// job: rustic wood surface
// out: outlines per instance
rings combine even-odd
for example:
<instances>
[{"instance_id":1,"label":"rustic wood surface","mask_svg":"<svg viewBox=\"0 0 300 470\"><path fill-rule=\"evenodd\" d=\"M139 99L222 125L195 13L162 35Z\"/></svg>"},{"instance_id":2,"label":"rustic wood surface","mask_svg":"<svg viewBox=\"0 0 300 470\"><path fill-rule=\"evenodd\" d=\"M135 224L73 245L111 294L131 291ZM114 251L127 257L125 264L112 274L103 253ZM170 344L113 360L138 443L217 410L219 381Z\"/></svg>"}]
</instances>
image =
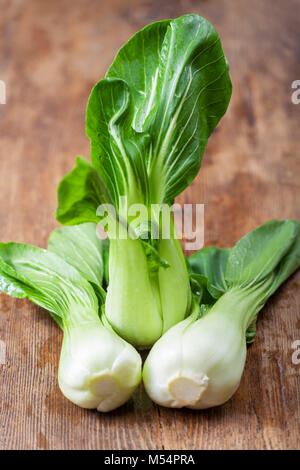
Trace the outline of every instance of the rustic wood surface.
<instances>
[{"instance_id":1,"label":"rustic wood surface","mask_svg":"<svg viewBox=\"0 0 300 470\"><path fill-rule=\"evenodd\" d=\"M7 83L6 105L0 105L0 237L3 242L11 240L46 246L48 235L55 226L56 186L63 175L71 169L77 154L88 156L89 144L84 131L85 106L92 85L103 76L119 47L136 31L149 22L192 12L208 17L218 30L230 65L233 87L233 97L227 114L210 140L199 175L180 198L180 202L205 202L205 243L230 246L249 230L271 218L294 218L300 220L299 125L300 106L291 103L291 82L300 78L300 2L295 0L230 0L98 0L0 0L0 79ZM299 448L300 398L299 366L292 364L292 342L300 337L300 272L291 278L268 303L260 317L256 342L249 350L246 368L239 390L225 406L206 411L172 410L156 407L145 395L141 386L129 403L115 412L102 414L81 409L73 405L62 396L57 385L57 370L62 334L46 312L25 300L15 300L0 294L0 339L6 343L6 365L0 365L0 449L7 449L292 449Z\"/></svg>"}]
</instances>

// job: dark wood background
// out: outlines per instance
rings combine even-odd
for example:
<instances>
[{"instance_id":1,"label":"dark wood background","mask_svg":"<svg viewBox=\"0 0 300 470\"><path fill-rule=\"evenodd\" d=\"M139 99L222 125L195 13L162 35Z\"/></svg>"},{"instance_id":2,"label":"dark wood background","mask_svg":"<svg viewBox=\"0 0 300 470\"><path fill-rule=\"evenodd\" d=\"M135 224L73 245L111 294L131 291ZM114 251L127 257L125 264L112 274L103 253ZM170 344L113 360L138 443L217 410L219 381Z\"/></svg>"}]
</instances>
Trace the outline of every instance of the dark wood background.
<instances>
[{"instance_id":1,"label":"dark wood background","mask_svg":"<svg viewBox=\"0 0 300 470\"><path fill-rule=\"evenodd\" d=\"M76 154L88 156L89 144L84 131L85 106L92 85L103 76L119 47L135 32L149 22L193 12L206 16L218 30L229 62L233 84L233 97L227 114L210 140L199 175L179 199L180 202L205 203L205 242L223 247L232 245L245 233L271 218L300 218L299 125L300 107L291 103L291 83L300 77L300 2L295 0L201 0L51 0L0 0L0 79L7 83L7 103L0 106L0 238L4 241L12 240L46 246L48 235L55 226L56 186L63 175L72 168ZM246 368L239 391L225 406L205 411L173 410L156 407L145 395L141 386L131 401L119 410L106 414L83 410L73 405L62 396L57 385L57 368L62 335L47 313L29 302L0 295L0 339L6 343L7 355L6 365L0 365L0 449L263 449L299 448L300 389L299 366L292 364L292 342L300 337L300 272L291 278L268 303L260 317L256 342L249 350Z\"/></svg>"}]
</instances>

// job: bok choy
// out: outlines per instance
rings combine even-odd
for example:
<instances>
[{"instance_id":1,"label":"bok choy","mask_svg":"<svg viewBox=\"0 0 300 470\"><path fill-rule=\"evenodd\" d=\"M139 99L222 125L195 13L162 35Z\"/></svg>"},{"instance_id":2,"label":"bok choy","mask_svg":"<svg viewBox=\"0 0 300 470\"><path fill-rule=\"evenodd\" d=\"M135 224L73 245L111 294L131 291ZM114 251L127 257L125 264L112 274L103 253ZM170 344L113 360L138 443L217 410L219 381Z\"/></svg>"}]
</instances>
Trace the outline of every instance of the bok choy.
<instances>
[{"instance_id":1,"label":"bok choy","mask_svg":"<svg viewBox=\"0 0 300 470\"><path fill-rule=\"evenodd\" d=\"M254 340L257 315L268 299L276 290L300 265L300 223L290 220L269 222L244 236L231 250L223 250L212 247L204 249L191 256L188 261L193 274L191 276L193 289L200 303L205 299L211 305L199 304L195 301L192 314L187 318L173 327L159 339L150 352L144 365L143 378L146 390L153 401L166 407L188 407L196 409L202 409L220 405L229 400L238 388L245 364L246 354L246 343Z\"/></svg>"},{"instance_id":2,"label":"bok choy","mask_svg":"<svg viewBox=\"0 0 300 470\"><path fill-rule=\"evenodd\" d=\"M96 295L94 290L84 276L102 276L102 262L92 246L96 241L92 234L92 227L88 226L79 231L85 231L85 242L91 255L81 267L84 277L80 272L54 253L37 247L16 243L0 243L0 289L11 296L19 298L27 298L47 310L63 331L63 341L59 365L58 380L62 393L75 404L85 408L95 408L99 411L109 411L123 404L130 397L141 379L141 358L133 347L118 336L107 323L103 315L99 317L101 296ZM64 238L60 232L56 231L51 238L51 249L60 248L75 266L80 256L77 249L72 256L70 249L70 234ZM73 239L79 234L75 230ZM92 272L88 265L91 260ZM100 292L98 287L95 292Z\"/></svg>"},{"instance_id":3,"label":"bok choy","mask_svg":"<svg viewBox=\"0 0 300 470\"><path fill-rule=\"evenodd\" d=\"M208 138L227 109L231 94L231 84L228 72L228 66L219 37L214 28L206 19L192 13L176 19L157 22L149 25L132 37L118 52L104 79L99 81L92 90L88 103L86 117L86 131L91 143L91 165L82 158L77 159L75 168L61 181L58 190L57 218L62 224L69 225L91 222L100 222L106 228L110 241L109 272L109 284L105 306L106 317L117 333L139 348L148 348L166 331L189 314L191 305L191 291L184 257L174 226L172 212L168 217L170 232L166 238L162 232L161 214L164 207L170 208L175 199L193 180L199 169Z\"/></svg>"},{"instance_id":4,"label":"bok choy","mask_svg":"<svg viewBox=\"0 0 300 470\"><path fill-rule=\"evenodd\" d=\"M97 232L96 224L92 223L84 223L86 224L75 225L71 227L61 227L53 230L49 237L48 246L48 250L55 253L69 264L77 269L86 280L92 285L101 305L105 302L106 293L102 286L104 277L104 271L105 267L103 261L105 252L104 245L99 238Z\"/></svg>"}]
</instances>

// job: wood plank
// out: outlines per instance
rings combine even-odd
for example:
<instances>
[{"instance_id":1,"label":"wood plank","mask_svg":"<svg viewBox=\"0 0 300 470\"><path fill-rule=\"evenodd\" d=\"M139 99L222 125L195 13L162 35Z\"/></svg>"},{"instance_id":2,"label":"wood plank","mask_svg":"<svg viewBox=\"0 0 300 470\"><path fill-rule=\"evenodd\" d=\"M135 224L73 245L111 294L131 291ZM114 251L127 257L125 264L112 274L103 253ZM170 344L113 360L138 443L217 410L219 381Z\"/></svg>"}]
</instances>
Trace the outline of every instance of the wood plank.
<instances>
[{"instance_id":1,"label":"wood plank","mask_svg":"<svg viewBox=\"0 0 300 470\"><path fill-rule=\"evenodd\" d=\"M191 186L178 198L179 202L205 202L205 245L232 246L242 235L270 218L292 218L300 220L299 187L299 106L291 103L291 82L300 78L299 44L300 38L300 4L298 0L283 1L277 0L231 0L183 1L112 0L105 2L77 0L76 5L70 0L13 1L0 0L0 77L7 84L7 104L0 107L0 240L13 240L46 247L48 235L55 226L56 186L63 175L71 169L77 153L88 157L89 146L84 130L85 105L91 88L104 74L118 48L136 31L149 22L190 12L202 14L214 24L220 35L229 62L233 85L233 97L227 114L210 140L200 173ZM300 337L300 272L291 278L268 303L259 320L256 342L249 350L246 368L240 387L233 399L224 406L206 411L172 410L156 407L146 396L141 386L131 401L121 409L105 415L80 409L64 399L57 386L57 368L62 335L47 313L26 301L0 296L0 340L6 341L7 365L0 365L0 449L124 449L299 448L300 391L299 366L292 364L292 342Z\"/></svg>"}]
</instances>

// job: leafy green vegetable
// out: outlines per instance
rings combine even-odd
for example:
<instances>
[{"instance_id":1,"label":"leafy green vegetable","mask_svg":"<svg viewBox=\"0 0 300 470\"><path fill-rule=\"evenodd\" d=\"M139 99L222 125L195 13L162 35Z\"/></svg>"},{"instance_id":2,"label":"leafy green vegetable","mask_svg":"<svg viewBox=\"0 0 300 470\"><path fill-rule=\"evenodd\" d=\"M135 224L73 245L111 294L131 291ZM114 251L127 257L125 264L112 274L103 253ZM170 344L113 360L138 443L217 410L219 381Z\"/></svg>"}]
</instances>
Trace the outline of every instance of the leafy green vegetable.
<instances>
[{"instance_id":1,"label":"leafy green vegetable","mask_svg":"<svg viewBox=\"0 0 300 470\"><path fill-rule=\"evenodd\" d=\"M100 411L109 411L123 404L130 396L140 380L141 374L141 359L133 347L117 336L111 328L99 318L99 307L97 298L92 287L82 275L77 270L55 254L43 249L27 245L15 243L0 243L0 290L14 297L26 297L38 305L48 310L59 326L63 329L64 335L60 361L58 379L62 393L74 403L85 408L96 408ZM56 232L55 236L61 237L61 233ZM76 240L75 236L69 239Z\"/></svg>"},{"instance_id":2,"label":"leafy green vegetable","mask_svg":"<svg viewBox=\"0 0 300 470\"><path fill-rule=\"evenodd\" d=\"M242 287L257 284L273 272L278 265L280 260L288 253L294 243L299 231L299 222L288 220L282 221L272 220L251 232L240 240L230 252L225 275L227 286L232 287L237 286Z\"/></svg>"},{"instance_id":3,"label":"leafy green vegetable","mask_svg":"<svg viewBox=\"0 0 300 470\"><path fill-rule=\"evenodd\" d=\"M216 302L200 314L197 303L191 316L174 326L157 341L146 360L143 374L145 387L150 397L159 404L171 407L187 407L201 409L219 405L227 401L237 389L243 372L246 356L246 340L251 343L254 339L257 315L268 299L275 291L300 265L300 223L290 220L271 221L244 236L231 250L220 250L213 248L203 250L190 257L189 263L196 274L206 280L207 289L217 285L219 289ZM210 263L215 258L216 264Z\"/></svg>"},{"instance_id":4,"label":"leafy green vegetable","mask_svg":"<svg viewBox=\"0 0 300 470\"><path fill-rule=\"evenodd\" d=\"M23 294L22 297L26 297L38 305L48 310L61 327L69 323L68 316L72 311L72 319L76 317L77 313L84 319L85 311L88 319L90 312L97 311L98 307L97 302L92 288L87 281L84 280L74 268L60 260L56 255L39 248L33 246L15 243L0 243L1 290L10 295L15 296L11 286L17 286Z\"/></svg>"},{"instance_id":5,"label":"leafy green vegetable","mask_svg":"<svg viewBox=\"0 0 300 470\"><path fill-rule=\"evenodd\" d=\"M188 186L197 174L209 136L227 109L231 94L231 84L228 72L228 65L217 33L208 21L197 15L185 15L180 18L154 23L141 30L121 48L104 79L99 81L92 90L88 103L86 117L86 131L91 143L91 166L82 160L78 160L75 169L64 178L59 186L57 217L61 223L68 225L99 221L104 225L103 211L96 213L96 205L113 203L114 211L108 210L109 223L105 226L110 240L109 277L110 282L105 308L106 315L113 328L128 341L141 348L149 347L169 328L187 315L191 305L191 294L186 265L179 241L173 229L168 240L162 236L161 209L163 204L171 205L175 197ZM157 228L159 238L156 242L152 232L148 238L142 240L140 233L150 225ZM138 219L130 213L133 204L143 204L146 210ZM170 216L170 227L174 229L173 220Z\"/></svg>"},{"instance_id":6,"label":"leafy green vegetable","mask_svg":"<svg viewBox=\"0 0 300 470\"><path fill-rule=\"evenodd\" d=\"M88 102L86 120L86 130L91 142L91 159L94 166L98 171L110 193L116 207L121 215L127 216L126 209L127 205L147 201L148 186L145 157L148 151L150 142L149 135L135 132L132 126L134 108L131 94L127 84L121 80L112 78L102 80L93 88ZM119 197L127 196L126 207L121 206Z\"/></svg>"},{"instance_id":7,"label":"leafy green vegetable","mask_svg":"<svg viewBox=\"0 0 300 470\"><path fill-rule=\"evenodd\" d=\"M105 301L105 292L102 286L104 266L103 265L103 249L102 244L97 234L97 229L96 224L89 223L68 227L69 226L57 228L51 233L48 244L48 250L55 253L62 258L69 264L76 268L93 286L96 293L99 297L101 303Z\"/></svg>"},{"instance_id":8,"label":"leafy green vegetable","mask_svg":"<svg viewBox=\"0 0 300 470\"><path fill-rule=\"evenodd\" d=\"M174 20L159 22L148 26L138 33L121 49L107 73L107 77L114 77L124 80L130 88L134 104L134 118L131 126L138 132L150 134L151 140L149 149L145 157L149 182L150 199L152 203L172 202L176 196L190 184L199 170L203 153L209 136L226 111L231 95L231 84L228 72L228 65L223 52L219 36L212 25L205 19L197 15L185 15ZM89 131L89 107L87 113L87 128ZM92 140L94 135L91 130L88 134Z\"/></svg>"},{"instance_id":9,"label":"leafy green vegetable","mask_svg":"<svg viewBox=\"0 0 300 470\"><path fill-rule=\"evenodd\" d=\"M203 249L191 256L187 260L190 273L190 280L193 292L201 292L207 300L203 303L213 303L213 299L217 299L226 291L225 270L230 250L228 249L222 249L215 247L209 247L204 249Z\"/></svg>"},{"instance_id":10,"label":"leafy green vegetable","mask_svg":"<svg viewBox=\"0 0 300 470\"><path fill-rule=\"evenodd\" d=\"M59 204L56 213L57 218L63 225L74 225L89 222L99 223L100 218L96 214L97 209L100 204L109 203L111 202L109 195L98 173L86 160L81 157L77 157L75 169L63 178L58 187L58 196Z\"/></svg>"}]
</instances>

